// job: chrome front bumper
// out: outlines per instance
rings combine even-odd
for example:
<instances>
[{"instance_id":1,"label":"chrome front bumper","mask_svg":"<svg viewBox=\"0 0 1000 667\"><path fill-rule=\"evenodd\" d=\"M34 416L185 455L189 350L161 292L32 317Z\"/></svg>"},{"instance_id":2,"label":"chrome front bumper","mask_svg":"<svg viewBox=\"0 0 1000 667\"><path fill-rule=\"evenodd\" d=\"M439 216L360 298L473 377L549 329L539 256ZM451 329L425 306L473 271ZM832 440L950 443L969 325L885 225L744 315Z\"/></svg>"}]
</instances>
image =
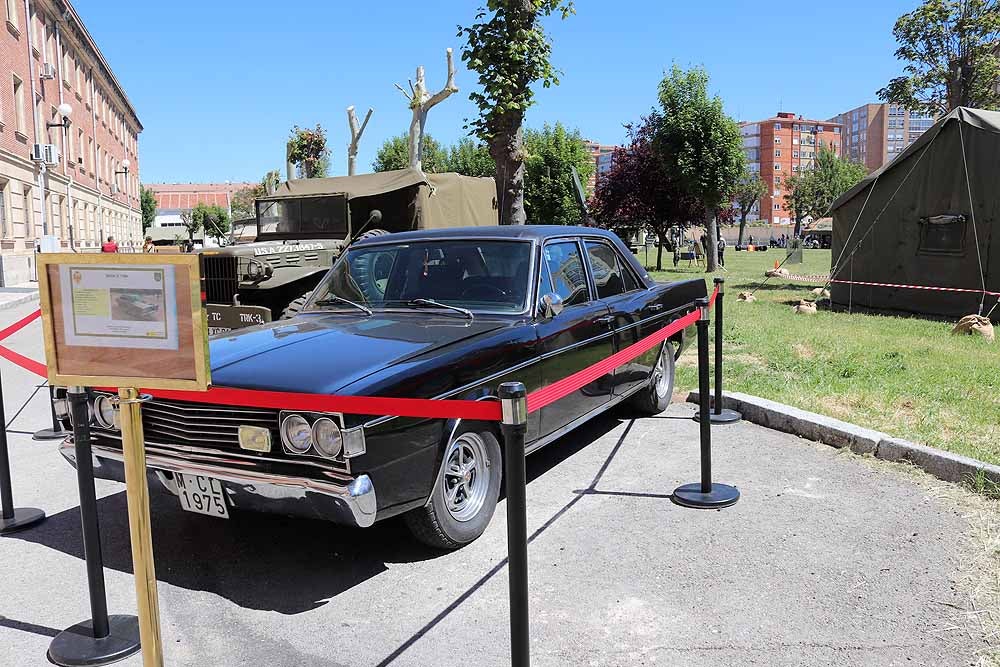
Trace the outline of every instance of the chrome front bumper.
<instances>
[{"instance_id":1,"label":"chrome front bumper","mask_svg":"<svg viewBox=\"0 0 1000 667\"><path fill-rule=\"evenodd\" d=\"M220 480L232 508L328 520L341 524L369 527L375 522L377 505L374 486L367 474L354 477L345 476L336 483L301 477L277 475L250 469L237 469L207 461L193 462L147 447L146 454L147 474L151 484L156 481L172 494L177 495L173 474L178 472L209 477ZM95 477L121 482L125 482L122 452L113 448L93 445L93 464ZM72 439L66 439L60 447L60 453L71 464L76 466L76 453Z\"/></svg>"}]
</instances>

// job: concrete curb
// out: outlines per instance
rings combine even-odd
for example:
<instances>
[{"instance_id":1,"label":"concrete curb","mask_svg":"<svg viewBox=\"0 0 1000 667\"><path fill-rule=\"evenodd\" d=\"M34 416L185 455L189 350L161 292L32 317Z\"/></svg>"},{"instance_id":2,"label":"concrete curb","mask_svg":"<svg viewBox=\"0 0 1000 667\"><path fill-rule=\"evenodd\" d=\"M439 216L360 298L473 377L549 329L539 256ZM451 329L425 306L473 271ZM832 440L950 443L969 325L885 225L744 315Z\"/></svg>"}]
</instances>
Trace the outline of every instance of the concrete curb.
<instances>
[{"instance_id":1,"label":"concrete curb","mask_svg":"<svg viewBox=\"0 0 1000 667\"><path fill-rule=\"evenodd\" d=\"M980 471L994 483L1000 484L1000 466L893 437L884 433L766 399L737 392L724 392L724 406L741 412L745 420L759 425L840 448L848 448L857 454L870 454L882 460L897 462L909 462L940 479L955 483L967 482ZM698 403L699 393L694 390L688 394L687 402Z\"/></svg>"},{"instance_id":2,"label":"concrete curb","mask_svg":"<svg viewBox=\"0 0 1000 667\"><path fill-rule=\"evenodd\" d=\"M11 294L12 298L5 300L0 300L0 310L11 309L26 303L38 301L40 297L38 291L30 292L14 295L17 293L5 292L0 288L0 297Z\"/></svg>"}]
</instances>

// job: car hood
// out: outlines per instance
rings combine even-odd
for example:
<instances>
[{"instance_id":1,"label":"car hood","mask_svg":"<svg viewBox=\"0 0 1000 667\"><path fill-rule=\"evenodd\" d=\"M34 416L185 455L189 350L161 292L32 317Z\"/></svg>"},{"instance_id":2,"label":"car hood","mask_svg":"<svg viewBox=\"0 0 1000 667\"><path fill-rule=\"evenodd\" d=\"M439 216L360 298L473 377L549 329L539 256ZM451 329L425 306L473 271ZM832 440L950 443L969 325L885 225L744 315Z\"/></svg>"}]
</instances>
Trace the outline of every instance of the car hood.
<instances>
[{"instance_id":1,"label":"car hood","mask_svg":"<svg viewBox=\"0 0 1000 667\"><path fill-rule=\"evenodd\" d=\"M213 385L266 390L317 393L331 393L387 367L510 325L504 319L479 317L473 320L422 311L399 313L376 312L372 317L343 314L303 314L291 319L238 331L209 341Z\"/></svg>"}]
</instances>

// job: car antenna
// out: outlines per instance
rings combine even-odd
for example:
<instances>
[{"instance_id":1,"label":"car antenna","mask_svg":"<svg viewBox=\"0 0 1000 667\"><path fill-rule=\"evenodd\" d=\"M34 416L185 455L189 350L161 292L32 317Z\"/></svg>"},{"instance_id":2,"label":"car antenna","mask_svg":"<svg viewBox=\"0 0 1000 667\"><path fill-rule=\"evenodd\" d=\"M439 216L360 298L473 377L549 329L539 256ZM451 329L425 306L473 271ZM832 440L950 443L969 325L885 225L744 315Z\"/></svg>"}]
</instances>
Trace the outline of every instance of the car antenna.
<instances>
[{"instance_id":1,"label":"car antenna","mask_svg":"<svg viewBox=\"0 0 1000 667\"><path fill-rule=\"evenodd\" d=\"M376 225L380 223L382 219L382 215L379 209L373 209L370 214L368 219L351 238L348 245L352 244L370 225L374 224Z\"/></svg>"}]
</instances>

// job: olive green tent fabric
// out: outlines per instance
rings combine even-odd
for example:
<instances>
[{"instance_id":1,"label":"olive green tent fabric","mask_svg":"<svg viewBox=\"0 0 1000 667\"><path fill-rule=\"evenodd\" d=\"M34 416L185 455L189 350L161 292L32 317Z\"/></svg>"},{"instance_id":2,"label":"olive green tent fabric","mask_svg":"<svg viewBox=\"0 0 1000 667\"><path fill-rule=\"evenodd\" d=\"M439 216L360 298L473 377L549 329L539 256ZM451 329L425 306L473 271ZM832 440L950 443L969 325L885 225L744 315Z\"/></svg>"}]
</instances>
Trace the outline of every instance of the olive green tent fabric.
<instances>
[{"instance_id":1,"label":"olive green tent fabric","mask_svg":"<svg viewBox=\"0 0 1000 667\"><path fill-rule=\"evenodd\" d=\"M835 280L968 289L976 292L955 292L881 287L835 283L831 286L832 302L838 305L952 317L978 313L982 302L985 314L996 303L997 297L983 295L982 290L1000 291L1000 113L959 107L943 117L892 162L877 171L835 201L831 208L833 218L832 269Z\"/></svg>"},{"instance_id":2,"label":"olive green tent fabric","mask_svg":"<svg viewBox=\"0 0 1000 667\"><path fill-rule=\"evenodd\" d=\"M469 177L454 173L428 174L412 169L406 169L353 176L310 179L295 179L281 184L273 194L257 201L265 201L337 195L347 196L349 202L352 230L356 231L369 220L372 211L377 210L382 214L382 221L371 226L394 232L421 229L470 226L494 226L498 224L498 208L496 204L496 188L494 179Z\"/></svg>"}]
</instances>

